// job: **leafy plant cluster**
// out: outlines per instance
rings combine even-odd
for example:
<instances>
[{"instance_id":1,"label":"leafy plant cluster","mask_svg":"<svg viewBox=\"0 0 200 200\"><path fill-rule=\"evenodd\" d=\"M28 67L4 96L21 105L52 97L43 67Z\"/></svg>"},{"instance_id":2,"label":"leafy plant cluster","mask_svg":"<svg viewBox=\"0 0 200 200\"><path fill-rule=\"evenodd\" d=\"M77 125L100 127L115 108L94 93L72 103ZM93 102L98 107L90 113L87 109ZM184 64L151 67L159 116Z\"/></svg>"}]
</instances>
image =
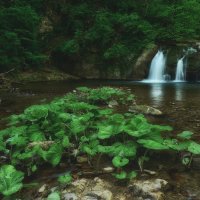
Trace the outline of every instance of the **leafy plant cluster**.
<instances>
[{"instance_id":1,"label":"leafy plant cluster","mask_svg":"<svg viewBox=\"0 0 200 200\"><path fill-rule=\"evenodd\" d=\"M9 118L8 128L0 131L0 147L1 155L7 158L10 165L12 165L23 170L27 169L29 174L35 172L39 166L45 163L49 163L53 166L59 165L62 159L73 155L86 154L91 162L93 157L104 155L111 157L113 165L116 169L115 177L119 179L133 178L137 175L135 171L127 171L126 166L137 161L142 171L142 163L148 159L147 152L152 151L172 150L177 151L188 151L194 154L200 154L200 145L191 140L192 133L187 131L179 134L177 138L171 138L164 133L173 129L169 126L151 125L143 115L136 115L126 112L117 112L119 106L133 104L134 98L130 91L107 87L92 89L85 87L81 87L61 98L56 99L48 104L36 105L31 106L24 110L23 114L13 115ZM58 179L62 183L68 184L71 180L68 174ZM115 100L119 104L118 108L108 108L109 102ZM14 189L7 193L0 187L0 191L5 195L11 194L16 190ZM1 166L1 170L4 171L5 166ZM3 178L0 172L0 179ZM185 164L189 163L186 160ZM12 178L4 175L5 177Z\"/></svg>"}]
</instances>

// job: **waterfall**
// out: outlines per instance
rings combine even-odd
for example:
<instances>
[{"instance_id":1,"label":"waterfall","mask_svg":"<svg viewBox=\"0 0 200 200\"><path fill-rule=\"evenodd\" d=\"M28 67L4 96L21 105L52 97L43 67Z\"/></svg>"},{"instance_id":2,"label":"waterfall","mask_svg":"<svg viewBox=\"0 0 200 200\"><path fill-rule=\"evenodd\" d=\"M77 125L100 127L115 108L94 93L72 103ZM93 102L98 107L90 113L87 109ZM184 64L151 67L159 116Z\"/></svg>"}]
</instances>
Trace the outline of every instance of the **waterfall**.
<instances>
[{"instance_id":1,"label":"waterfall","mask_svg":"<svg viewBox=\"0 0 200 200\"><path fill-rule=\"evenodd\" d=\"M165 81L164 75L166 66L166 57L162 51L158 51L156 55L154 57L151 63L150 68L149 75L147 81L152 82L160 82Z\"/></svg>"},{"instance_id":2,"label":"waterfall","mask_svg":"<svg viewBox=\"0 0 200 200\"><path fill-rule=\"evenodd\" d=\"M175 81L179 82L184 81L185 81L185 70L184 57L182 57L182 58L178 60L177 65L176 72L176 76Z\"/></svg>"}]
</instances>

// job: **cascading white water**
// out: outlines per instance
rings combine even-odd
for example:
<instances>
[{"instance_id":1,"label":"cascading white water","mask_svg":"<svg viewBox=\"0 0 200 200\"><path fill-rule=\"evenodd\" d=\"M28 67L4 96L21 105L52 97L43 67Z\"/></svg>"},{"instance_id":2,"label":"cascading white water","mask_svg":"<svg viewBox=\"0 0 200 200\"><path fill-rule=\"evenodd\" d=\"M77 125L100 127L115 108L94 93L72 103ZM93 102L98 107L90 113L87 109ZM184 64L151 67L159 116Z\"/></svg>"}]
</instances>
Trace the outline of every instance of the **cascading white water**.
<instances>
[{"instance_id":1,"label":"cascading white water","mask_svg":"<svg viewBox=\"0 0 200 200\"><path fill-rule=\"evenodd\" d=\"M166 57L162 51L158 51L156 55L154 57L151 63L149 74L147 81L154 82L161 82L165 81L164 74L165 74L166 62Z\"/></svg>"},{"instance_id":2,"label":"cascading white water","mask_svg":"<svg viewBox=\"0 0 200 200\"><path fill-rule=\"evenodd\" d=\"M184 61L184 57L180 59L179 59L177 63L176 74L176 76L175 81L179 82L180 81L185 81L185 68Z\"/></svg>"}]
</instances>

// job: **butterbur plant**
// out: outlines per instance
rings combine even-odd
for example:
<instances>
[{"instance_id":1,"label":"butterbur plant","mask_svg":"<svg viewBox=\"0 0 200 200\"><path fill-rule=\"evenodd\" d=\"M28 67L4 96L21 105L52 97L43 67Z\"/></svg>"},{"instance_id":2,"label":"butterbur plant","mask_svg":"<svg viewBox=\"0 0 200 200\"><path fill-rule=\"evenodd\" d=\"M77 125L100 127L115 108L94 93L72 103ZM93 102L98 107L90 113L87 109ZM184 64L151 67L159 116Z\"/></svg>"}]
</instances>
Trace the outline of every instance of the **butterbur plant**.
<instances>
[{"instance_id":1,"label":"butterbur plant","mask_svg":"<svg viewBox=\"0 0 200 200\"><path fill-rule=\"evenodd\" d=\"M70 173L67 173L61 176L59 176L58 181L60 184L69 185L71 183L72 179L72 177Z\"/></svg>"},{"instance_id":2,"label":"butterbur plant","mask_svg":"<svg viewBox=\"0 0 200 200\"><path fill-rule=\"evenodd\" d=\"M23 173L15 171L14 167L26 169L28 175L38 170L40 165L44 165L45 163L49 163L54 167L58 165L72 155L85 154L88 156L88 161L92 164L93 158L98 157L98 163L101 162L101 156L104 155L110 158L116 170L113 175L118 179L130 179L136 177L137 173L134 171L127 171L127 166L133 163L138 163L140 169L143 170L144 162L151 158L149 152L160 151L173 151L177 152L184 151L194 154L200 154L200 145L191 139L193 132L185 131L172 138L168 136L168 132L172 131L172 127L155 125L148 122L144 115L128 113L126 107L135 104L134 97L129 90L107 87L92 89L85 87L81 87L75 91L67 94L63 97L54 100L48 104L34 105L29 107L22 113L18 115L12 115L8 120L8 127L0 132L0 147L1 155L7 158L7 164L12 164L13 166L7 165L2 167L0 174L2 182L0 186L0 191L5 195L9 195L19 190L22 186L21 181L23 178ZM59 177L59 182L68 185L71 181L70 173ZM114 100L117 102L117 107L122 106L125 111L120 110L120 114L115 106L109 109L109 102ZM190 164L192 160L184 159L182 164ZM78 153L73 154L74 150Z\"/></svg>"},{"instance_id":3,"label":"butterbur plant","mask_svg":"<svg viewBox=\"0 0 200 200\"><path fill-rule=\"evenodd\" d=\"M8 196L13 195L11 194L15 193L20 190L23 186L22 181L24 177L24 173L20 171L18 171L13 167L15 166L9 165L5 165L0 168L0 191L3 195Z\"/></svg>"}]
</instances>

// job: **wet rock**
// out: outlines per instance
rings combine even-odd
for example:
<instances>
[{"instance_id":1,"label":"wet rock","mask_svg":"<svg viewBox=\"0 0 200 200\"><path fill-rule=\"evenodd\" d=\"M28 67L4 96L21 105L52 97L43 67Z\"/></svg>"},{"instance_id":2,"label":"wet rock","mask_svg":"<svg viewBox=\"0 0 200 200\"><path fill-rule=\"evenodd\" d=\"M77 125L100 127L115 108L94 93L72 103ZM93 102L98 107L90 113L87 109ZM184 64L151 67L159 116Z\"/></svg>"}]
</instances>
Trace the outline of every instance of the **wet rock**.
<instances>
[{"instance_id":1,"label":"wet rock","mask_svg":"<svg viewBox=\"0 0 200 200\"><path fill-rule=\"evenodd\" d=\"M84 195L83 200L100 200L100 197L98 196L94 196L93 194L89 194L85 196Z\"/></svg>"},{"instance_id":2,"label":"wet rock","mask_svg":"<svg viewBox=\"0 0 200 200\"><path fill-rule=\"evenodd\" d=\"M63 199L66 200L78 200L78 198L75 193L66 193L68 194L64 194Z\"/></svg>"},{"instance_id":3,"label":"wet rock","mask_svg":"<svg viewBox=\"0 0 200 200\"><path fill-rule=\"evenodd\" d=\"M148 72L148 67L147 67L150 63L151 61L158 49L158 46L154 45L153 45L146 47L142 53L138 58L136 62L134 62L134 65L132 69L132 73L129 78L137 80L141 80L144 79L145 76Z\"/></svg>"},{"instance_id":4,"label":"wet rock","mask_svg":"<svg viewBox=\"0 0 200 200\"><path fill-rule=\"evenodd\" d=\"M77 156L77 162L79 163L83 163L88 162L88 157L84 156Z\"/></svg>"},{"instance_id":5,"label":"wet rock","mask_svg":"<svg viewBox=\"0 0 200 200\"><path fill-rule=\"evenodd\" d=\"M87 184L88 180L83 178L83 179L78 180L73 182L72 185L74 187L75 187L77 192L83 192L84 190L87 186Z\"/></svg>"},{"instance_id":6,"label":"wet rock","mask_svg":"<svg viewBox=\"0 0 200 200\"><path fill-rule=\"evenodd\" d=\"M130 192L132 192L133 195L145 199L158 200L162 200L164 199L164 195L162 191L164 187L168 184L168 182L162 179L155 179L153 180L144 180L146 181L138 180L133 180L128 187Z\"/></svg>"},{"instance_id":7,"label":"wet rock","mask_svg":"<svg viewBox=\"0 0 200 200\"><path fill-rule=\"evenodd\" d=\"M155 108L145 105L137 105L129 107L129 112L138 113L146 114L150 115L154 115L159 116L163 114L161 111Z\"/></svg>"},{"instance_id":8,"label":"wet rock","mask_svg":"<svg viewBox=\"0 0 200 200\"><path fill-rule=\"evenodd\" d=\"M52 31L53 29L52 23L49 18L45 17L41 20L40 31L40 33L47 33Z\"/></svg>"},{"instance_id":9,"label":"wet rock","mask_svg":"<svg viewBox=\"0 0 200 200\"><path fill-rule=\"evenodd\" d=\"M200 156L195 156L194 158L193 156L192 164L192 168L198 170L200 170Z\"/></svg>"},{"instance_id":10,"label":"wet rock","mask_svg":"<svg viewBox=\"0 0 200 200\"><path fill-rule=\"evenodd\" d=\"M111 108L119 105L117 101L115 100L113 100L108 103L108 107L110 107Z\"/></svg>"},{"instance_id":11,"label":"wet rock","mask_svg":"<svg viewBox=\"0 0 200 200\"><path fill-rule=\"evenodd\" d=\"M107 183L101 179L97 177L94 179L95 185L95 186L91 188L91 191L86 194L86 196L90 196L94 197L98 199L107 200L111 200L113 199L113 195L111 191L108 190L106 186L108 186L108 183Z\"/></svg>"},{"instance_id":12,"label":"wet rock","mask_svg":"<svg viewBox=\"0 0 200 200\"><path fill-rule=\"evenodd\" d=\"M104 171L102 172L108 173L112 173L114 170L114 168L112 167L106 167L102 169Z\"/></svg>"},{"instance_id":13,"label":"wet rock","mask_svg":"<svg viewBox=\"0 0 200 200\"><path fill-rule=\"evenodd\" d=\"M156 172L154 171L149 170L145 169L143 171L148 174L152 175L156 175Z\"/></svg>"},{"instance_id":14,"label":"wet rock","mask_svg":"<svg viewBox=\"0 0 200 200\"><path fill-rule=\"evenodd\" d=\"M50 189L51 193L55 192L58 188L57 186L55 187L54 187Z\"/></svg>"},{"instance_id":15,"label":"wet rock","mask_svg":"<svg viewBox=\"0 0 200 200\"><path fill-rule=\"evenodd\" d=\"M118 196L117 194L116 200L126 200L127 199L126 196L122 195L124 194L119 194Z\"/></svg>"},{"instance_id":16,"label":"wet rock","mask_svg":"<svg viewBox=\"0 0 200 200\"><path fill-rule=\"evenodd\" d=\"M94 180L88 179L83 179L85 178L78 180L73 182L70 187L66 188L62 193L62 196L65 197L64 200L69 200L70 194L72 199L73 200L111 200L113 199L113 195L111 191L108 189L112 186L109 183L99 178L95 178Z\"/></svg>"},{"instance_id":17,"label":"wet rock","mask_svg":"<svg viewBox=\"0 0 200 200\"><path fill-rule=\"evenodd\" d=\"M45 184L41 186L38 191L39 193L43 193L47 188L47 184Z\"/></svg>"}]
</instances>

